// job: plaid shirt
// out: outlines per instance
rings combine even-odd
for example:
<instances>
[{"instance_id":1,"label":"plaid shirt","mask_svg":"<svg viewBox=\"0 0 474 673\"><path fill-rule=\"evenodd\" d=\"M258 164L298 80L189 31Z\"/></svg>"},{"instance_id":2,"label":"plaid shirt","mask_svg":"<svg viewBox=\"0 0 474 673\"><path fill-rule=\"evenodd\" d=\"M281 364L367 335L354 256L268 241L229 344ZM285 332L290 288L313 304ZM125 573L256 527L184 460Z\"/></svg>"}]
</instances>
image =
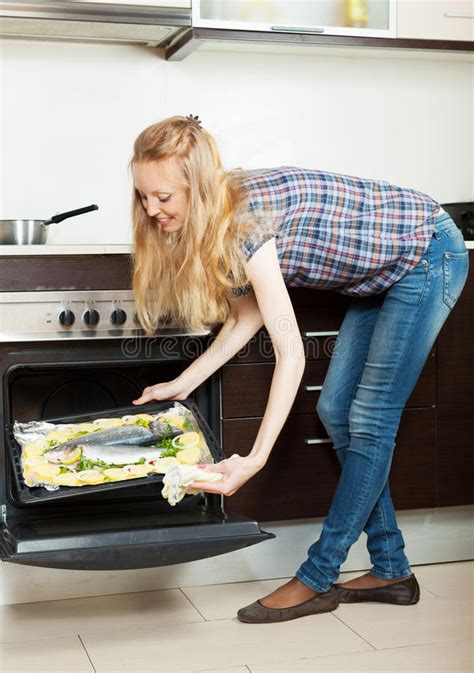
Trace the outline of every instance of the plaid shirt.
<instances>
[{"instance_id":1,"label":"plaid shirt","mask_svg":"<svg viewBox=\"0 0 474 673\"><path fill-rule=\"evenodd\" d=\"M276 168L244 171L244 184L248 194L247 208L255 223L250 237L242 242L247 261L268 238L276 237L277 252L283 277L287 286L302 286L320 289L332 289L346 295L363 296L381 293L403 277L416 265L429 243L433 229L435 216L441 205L422 192L396 186L385 181L360 178L347 175L285 166ZM234 294L238 296L248 294L250 284L243 288L235 289Z\"/></svg>"}]
</instances>

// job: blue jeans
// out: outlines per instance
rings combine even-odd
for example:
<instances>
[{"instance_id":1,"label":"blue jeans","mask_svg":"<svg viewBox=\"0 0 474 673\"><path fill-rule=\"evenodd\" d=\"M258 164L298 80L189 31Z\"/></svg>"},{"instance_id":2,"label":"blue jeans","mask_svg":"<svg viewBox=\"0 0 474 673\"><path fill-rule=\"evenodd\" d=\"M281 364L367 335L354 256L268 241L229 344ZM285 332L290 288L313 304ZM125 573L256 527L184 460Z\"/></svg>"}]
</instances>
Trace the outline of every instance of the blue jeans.
<instances>
[{"instance_id":1,"label":"blue jeans","mask_svg":"<svg viewBox=\"0 0 474 673\"><path fill-rule=\"evenodd\" d=\"M465 284L469 266L468 253L462 235L449 215L442 213L435 218L433 236L418 264L406 275L381 294L353 300L343 320L317 406L317 412L332 442L342 469L339 481L319 539L309 548L307 559L295 574L301 581L319 593L327 592L335 581L352 545L365 530L372 567L370 573L377 577L389 579L403 578L412 574L390 494L388 480L400 417L443 324L453 308Z\"/></svg>"}]
</instances>

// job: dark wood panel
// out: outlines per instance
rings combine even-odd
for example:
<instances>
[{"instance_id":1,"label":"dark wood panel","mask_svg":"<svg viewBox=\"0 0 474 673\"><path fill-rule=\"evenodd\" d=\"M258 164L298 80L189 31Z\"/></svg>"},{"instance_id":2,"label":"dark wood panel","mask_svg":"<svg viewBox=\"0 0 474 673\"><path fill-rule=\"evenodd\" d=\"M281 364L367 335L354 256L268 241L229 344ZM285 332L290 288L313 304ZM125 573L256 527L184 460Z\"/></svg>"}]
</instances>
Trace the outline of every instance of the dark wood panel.
<instances>
[{"instance_id":1,"label":"dark wood panel","mask_svg":"<svg viewBox=\"0 0 474 673\"><path fill-rule=\"evenodd\" d=\"M254 364L224 365L222 372L222 414L223 418L260 416L264 414L275 368L274 363L258 363ZM314 413L319 396L319 391L306 390L307 386L322 386L329 366L329 360L316 361L308 360L303 377L290 413L295 414L303 414ZM407 403L406 407L419 407L435 405L436 364L434 352L429 358Z\"/></svg>"},{"instance_id":2,"label":"dark wood panel","mask_svg":"<svg viewBox=\"0 0 474 673\"><path fill-rule=\"evenodd\" d=\"M264 468L233 496L227 500L227 507L262 520L283 520L316 516L320 516L327 511L339 478L339 463L331 444L308 445L303 442L305 438L326 438L326 432L316 415L306 415L297 417L289 416L275 445L269 460ZM261 422L261 418L251 419L223 420L223 446L225 453L229 456L233 453L245 454L249 451L256 436Z\"/></svg>"},{"instance_id":3,"label":"dark wood panel","mask_svg":"<svg viewBox=\"0 0 474 673\"><path fill-rule=\"evenodd\" d=\"M275 368L274 364L265 363L261 364L228 365L223 368L222 377L222 414L224 418L256 416L262 416L265 411L272 378ZM290 413L295 414L303 414L314 413L319 393L314 391L309 392L304 389L309 385L322 385L330 361L324 361L308 361L296 398Z\"/></svg>"},{"instance_id":4,"label":"dark wood panel","mask_svg":"<svg viewBox=\"0 0 474 673\"><path fill-rule=\"evenodd\" d=\"M336 336L327 335L311 337L305 337L306 332L337 332L341 324L348 306L347 302L336 302L332 305L321 304L313 306L295 307L295 313L303 340L305 354L307 359L320 359L327 360L331 357L335 344ZM233 364L256 362L275 362L275 357L271 339L266 329L262 328L229 362ZM318 291L312 291L313 295L318 296Z\"/></svg>"},{"instance_id":5,"label":"dark wood panel","mask_svg":"<svg viewBox=\"0 0 474 673\"><path fill-rule=\"evenodd\" d=\"M432 407L417 409L404 409L397 437L391 472L389 479L392 498L395 509L412 509L436 506L436 409Z\"/></svg>"},{"instance_id":6,"label":"dark wood panel","mask_svg":"<svg viewBox=\"0 0 474 673\"><path fill-rule=\"evenodd\" d=\"M0 266L0 291L4 292L13 291L37 291L86 290L95 289L100 290L131 289L131 256L127 254L102 254L100 255L62 255L3 256Z\"/></svg>"},{"instance_id":7,"label":"dark wood panel","mask_svg":"<svg viewBox=\"0 0 474 673\"><path fill-rule=\"evenodd\" d=\"M474 334L474 251L470 250L470 268L466 284L458 301L438 336L438 365L437 388L438 411L437 418L438 446L437 460L438 474L438 506L474 504L474 415L473 411L474 389L474 360L473 356Z\"/></svg>"},{"instance_id":8,"label":"dark wood panel","mask_svg":"<svg viewBox=\"0 0 474 673\"><path fill-rule=\"evenodd\" d=\"M261 520L285 520L298 518L326 516L340 475L340 466L331 444L306 445L304 439L309 438L324 438L326 433L315 413L310 415L289 416L275 445L266 466L240 490L227 500L227 507ZM435 506L435 441L434 408L405 410L402 417L392 464L390 480L392 496L397 509ZM226 454L239 453L244 456L251 448L259 429L261 418L223 420L223 447Z\"/></svg>"}]
</instances>

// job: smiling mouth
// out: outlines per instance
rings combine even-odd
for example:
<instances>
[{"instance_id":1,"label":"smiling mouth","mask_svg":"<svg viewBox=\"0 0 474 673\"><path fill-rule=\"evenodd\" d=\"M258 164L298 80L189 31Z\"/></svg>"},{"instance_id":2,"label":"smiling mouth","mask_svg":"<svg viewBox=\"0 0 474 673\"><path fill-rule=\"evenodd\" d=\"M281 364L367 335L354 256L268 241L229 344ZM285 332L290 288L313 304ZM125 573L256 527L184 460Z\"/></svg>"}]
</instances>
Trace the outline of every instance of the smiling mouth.
<instances>
[{"instance_id":1,"label":"smiling mouth","mask_svg":"<svg viewBox=\"0 0 474 673\"><path fill-rule=\"evenodd\" d=\"M157 218L159 223L162 225L166 225L174 218L170 217L167 217L169 218Z\"/></svg>"}]
</instances>

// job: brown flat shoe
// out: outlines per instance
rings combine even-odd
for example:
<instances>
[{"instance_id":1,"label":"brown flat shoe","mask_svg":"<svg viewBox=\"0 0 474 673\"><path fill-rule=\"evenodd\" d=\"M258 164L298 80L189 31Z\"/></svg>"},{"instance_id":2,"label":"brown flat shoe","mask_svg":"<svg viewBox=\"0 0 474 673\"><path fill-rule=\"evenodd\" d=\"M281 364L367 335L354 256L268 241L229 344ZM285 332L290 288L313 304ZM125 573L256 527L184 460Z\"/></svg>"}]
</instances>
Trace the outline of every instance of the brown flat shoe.
<instances>
[{"instance_id":1,"label":"brown flat shoe","mask_svg":"<svg viewBox=\"0 0 474 673\"><path fill-rule=\"evenodd\" d=\"M333 585L337 592L340 603L377 602L404 605L412 605L418 603L420 595L420 587L413 573L411 576L399 582L384 586L365 589L352 589L344 587L337 583Z\"/></svg>"},{"instance_id":2,"label":"brown flat shoe","mask_svg":"<svg viewBox=\"0 0 474 673\"><path fill-rule=\"evenodd\" d=\"M308 600L300 604L286 608L272 608L264 606L259 600L239 610L237 616L240 621L248 623L276 623L296 619L304 616L332 611L339 606L338 595L333 585L326 593L319 594Z\"/></svg>"}]
</instances>

